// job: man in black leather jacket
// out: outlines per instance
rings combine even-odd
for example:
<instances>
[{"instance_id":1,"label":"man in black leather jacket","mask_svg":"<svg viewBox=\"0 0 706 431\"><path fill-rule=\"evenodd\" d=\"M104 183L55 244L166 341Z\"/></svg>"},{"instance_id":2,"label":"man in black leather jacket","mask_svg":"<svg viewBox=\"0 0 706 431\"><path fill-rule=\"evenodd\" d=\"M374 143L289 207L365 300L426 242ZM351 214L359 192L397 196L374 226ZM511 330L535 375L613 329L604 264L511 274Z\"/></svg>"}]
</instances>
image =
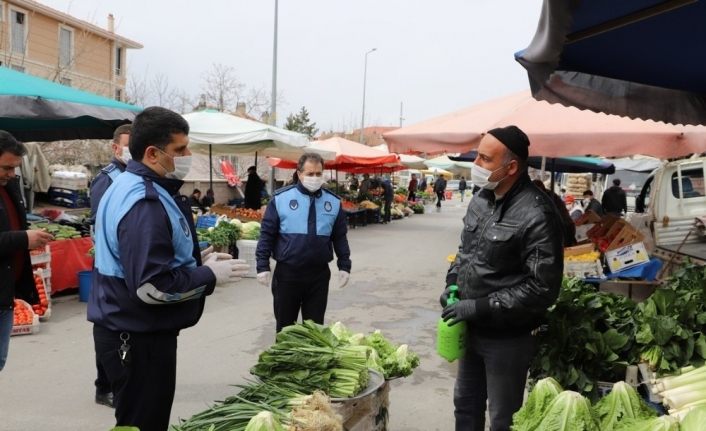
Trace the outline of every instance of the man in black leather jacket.
<instances>
[{"instance_id":1,"label":"man in black leather jacket","mask_svg":"<svg viewBox=\"0 0 706 431\"><path fill-rule=\"evenodd\" d=\"M472 174L472 182L482 188L471 201L464 219L464 228L458 253L447 274L445 291L440 300L444 307L450 285L458 285L460 301L445 307L441 316L451 324L466 321L464 357L460 360L454 395L456 431L484 431L486 403L489 400L489 415L492 431L509 431L513 413L521 407L528 368L537 348L535 333L547 309L557 298L561 284L563 268L562 232L559 215L549 197L532 184L528 176L526 164L529 142L527 136L514 125L489 131L481 140Z\"/></svg>"}]
</instances>

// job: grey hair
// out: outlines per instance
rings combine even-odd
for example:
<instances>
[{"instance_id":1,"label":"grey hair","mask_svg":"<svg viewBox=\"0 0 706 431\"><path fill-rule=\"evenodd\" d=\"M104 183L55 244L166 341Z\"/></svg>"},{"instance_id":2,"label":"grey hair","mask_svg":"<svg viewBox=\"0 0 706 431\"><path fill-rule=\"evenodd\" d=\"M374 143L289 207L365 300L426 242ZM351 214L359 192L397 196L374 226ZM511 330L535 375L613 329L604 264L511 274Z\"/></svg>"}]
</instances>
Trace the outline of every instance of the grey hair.
<instances>
[{"instance_id":1,"label":"grey hair","mask_svg":"<svg viewBox=\"0 0 706 431\"><path fill-rule=\"evenodd\" d=\"M509 162L513 160L517 161L520 172L527 169L527 163L525 160L521 160L513 151L506 147L505 149L505 153L503 157L503 165L505 165L509 163Z\"/></svg>"},{"instance_id":2,"label":"grey hair","mask_svg":"<svg viewBox=\"0 0 706 431\"><path fill-rule=\"evenodd\" d=\"M323 170L324 165L324 161L321 155L317 153L309 153L311 152L302 154L299 159L297 165L297 171L303 172L304 166L307 161L309 161L320 164Z\"/></svg>"}]
</instances>

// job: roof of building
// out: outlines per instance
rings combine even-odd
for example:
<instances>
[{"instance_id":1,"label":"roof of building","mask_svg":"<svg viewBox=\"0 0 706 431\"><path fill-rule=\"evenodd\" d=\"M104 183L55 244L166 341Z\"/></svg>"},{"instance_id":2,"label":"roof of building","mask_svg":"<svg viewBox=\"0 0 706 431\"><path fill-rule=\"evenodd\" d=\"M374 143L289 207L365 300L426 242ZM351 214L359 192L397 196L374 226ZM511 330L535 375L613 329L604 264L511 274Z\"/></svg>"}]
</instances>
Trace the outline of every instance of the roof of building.
<instances>
[{"instance_id":1,"label":"roof of building","mask_svg":"<svg viewBox=\"0 0 706 431\"><path fill-rule=\"evenodd\" d=\"M35 11L47 16L55 19L62 23L85 29L93 33L111 40L115 40L125 47L132 49L139 49L144 48L142 44L119 35L113 32L70 15L52 8L33 0L9 0L6 2L26 9Z\"/></svg>"}]
</instances>

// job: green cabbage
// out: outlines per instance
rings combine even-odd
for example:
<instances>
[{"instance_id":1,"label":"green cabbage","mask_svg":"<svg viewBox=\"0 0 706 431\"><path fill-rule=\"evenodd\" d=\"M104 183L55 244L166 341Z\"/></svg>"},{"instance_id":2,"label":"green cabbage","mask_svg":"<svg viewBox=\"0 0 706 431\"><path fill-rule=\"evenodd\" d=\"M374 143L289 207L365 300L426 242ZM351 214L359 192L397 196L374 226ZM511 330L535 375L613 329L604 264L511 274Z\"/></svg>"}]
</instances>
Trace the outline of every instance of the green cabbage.
<instances>
[{"instance_id":1,"label":"green cabbage","mask_svg":"<svg viewBox=\"0 0 706 431\"><path fill-rule=\"evenodd\" d=\"M242 224L242 239L247 240L258 240L260 236L260 231L261 227L260 223L254 221L250 221Z\"/></svg>"},{"instance_id":2,"label":"green cabbage","mask_svg":"<svg viewBox=\"0 0 706 431\"><path fill-rule=\"evenodd\" d=\"M661 416L656 418L646 419L628 419L619 423L614 430L618 431L679 431L680 429L678 420L670 416ZM693 428L697 430L701 428Z\"/></svg>"},{"instance_id":3,"label":"green cabbage","mask_svg":"<svg viewBox=\"0 0 706 431\"><path fill-rule=\"evenodd\" d=\"M706 405L701 405L690 410L683 419L681 423L681 431L702 431L706 426Z\"/></svg>"},{"instance_id":4,"label":"green cabbage","mask_svg":"<svg viewBox=\"0 0 706 431\"><path fill-rule=\"evenodd\" d=\"M250 419L244 431L284 431L283 427L270 411L262 411Z\"/></svg>"},{"instance_id":5,"label":"green cabbage","mask_svg":"<svg viewBox=\"0 0 706 431\"><path fill-rule=\"evenodd\" d=\"M599 422L601 431L613 431L618 423L626 419L646 419L656 416L655 411L645 404L633 387L622 381L614 384L610 393L599 401L594 407L594 413Z\"/></svg>"},{"instance_id":6,"label":"green cabbage","mask_svg":"<svg viewBox=\"0 0 706 431\"><path fill-rule=\"evenodd\" d=\"M555 379L548 377L538 381L530 393L526 401L521 409L513 415L513 420L512 431L534 431L542 420L545 412L549 405L559 393L563 390L559 384Z\"/></svg>"},{"instance_id":7,"label":"green cabbage","mask_svg":"<svg viewBox=\"0 0 706 431\"><path fill-rule=\"evenodd\" d=\"M593 414L589 401L578 393L573 391L564 391L555 397L548 407L542 420L535 430L550 431L600 431Z\"/></svg>"}]
</instances>

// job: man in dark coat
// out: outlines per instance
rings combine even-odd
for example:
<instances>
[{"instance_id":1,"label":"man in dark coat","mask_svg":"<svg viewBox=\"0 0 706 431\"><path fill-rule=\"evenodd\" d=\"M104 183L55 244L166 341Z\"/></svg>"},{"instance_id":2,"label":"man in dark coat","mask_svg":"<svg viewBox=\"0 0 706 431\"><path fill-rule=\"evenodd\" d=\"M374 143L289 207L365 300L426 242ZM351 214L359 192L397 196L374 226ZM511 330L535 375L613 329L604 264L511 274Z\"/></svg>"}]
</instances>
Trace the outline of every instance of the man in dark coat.
<instances>
[{"instance_id":1,"label":"man in dark coat","mask_svg":"<svg viewBox=\"0 0 706 431\"><path fill-rule=\"evenodd\" d=\"M608 214L619 216L623 213L627 213L627 201L625 191L620 187L621 181L617 178L613 180L613 186L607 189L603 194L602 201L603 210Z\"/></svg>"},{"instance_id":2,"label":"man in dark coat","mask_svg":"<svg viewBox=\"0 0 706 431\"><path fill-rule=\"evenodd\" d=\"M52 235L41 230L28 230L24 204L21 197L19 181L15 173L22 163L22 156L26 154L26 148L7 132L0 130L0 319L0 371L4 367L8 353L10 335L12 330L14 314L14 298L23 299L32 305L40 303L33 276L29 250L44 247L53 239Z\"/></svg>"}]
</instances>

